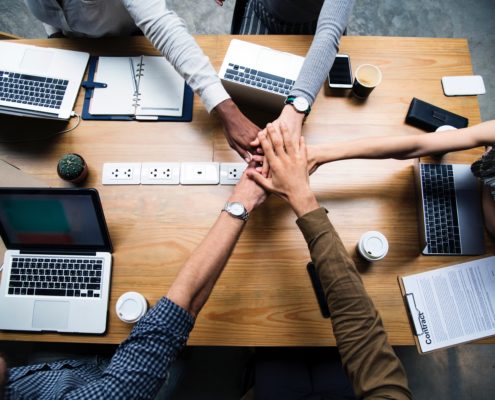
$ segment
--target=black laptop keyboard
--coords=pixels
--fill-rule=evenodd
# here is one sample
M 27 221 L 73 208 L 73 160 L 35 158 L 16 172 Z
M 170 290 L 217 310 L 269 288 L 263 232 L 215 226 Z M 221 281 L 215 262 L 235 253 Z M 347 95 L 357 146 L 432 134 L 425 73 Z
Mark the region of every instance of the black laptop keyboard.
M 456 201 L 453 171 L 452 165 L 432 164 L 420 164 L 423 189 L 423 198 L 426 238 L 429 253 L 438 254 L 461 254 L 461 246 Z
M 103 259 L 59 258 L 19 257 L 13 257 L 8 292 L 11 295 L 30 295 L 37 296 L 41 295 L 52 296 L 79 297 L 101 297 L 102 273 L 103 263 Z
M 16 73 L 0 70 L 0 100 L 20 104 L 25 104 L 55 109 L 59 109 L 68 85 L 68 80 L 57 79 Z
M 285 96 L 287 96 L 294 85 L 295 81 L 260 71 L 229 63 L 228 69 L 226 71 L 224 79 L 244 84 L 256 88 Z

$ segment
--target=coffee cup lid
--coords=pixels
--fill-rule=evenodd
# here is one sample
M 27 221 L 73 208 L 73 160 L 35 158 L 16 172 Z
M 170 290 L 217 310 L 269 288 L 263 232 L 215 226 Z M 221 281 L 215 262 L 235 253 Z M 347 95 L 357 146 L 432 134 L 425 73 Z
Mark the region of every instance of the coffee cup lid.
M 457 130 L 457 128 L 450 125 L 443 125 L 439 127 L 434 131 L 437 132 L 441 132 L 446 131 Z
M 369 231 L 362 235 L 360 241 L 360 248 L 366 257 L 373 260 L 378 260 L 382 258 L 387 254 L 389 247 L 388 242 L 386 238 L 381 232 L 375 231 Z
M 146 299 L 140 293 L 134 292 L 125 292 L 118 300 L 116 306 L 116 311 L 119 318 L 123 321 L 128 323 L 132 323 L 136 322 L 145 314 L 147 310 L 147 306 Z

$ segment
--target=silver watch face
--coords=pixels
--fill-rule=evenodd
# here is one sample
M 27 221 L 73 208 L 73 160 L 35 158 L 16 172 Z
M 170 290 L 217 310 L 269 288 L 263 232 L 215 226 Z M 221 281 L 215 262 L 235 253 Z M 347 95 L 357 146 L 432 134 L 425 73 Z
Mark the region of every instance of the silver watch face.
M 309 106 L 309 102 L 303 97 L 296 97 L 293 102 L 293 106 L 295 107 L 297 111 L 301 112 L 305 112 L 308 110 Z
M 244 206 L 241 203 L 235 202 L 229 204 L 229 212 L 236 216 L 242 216 L 245 210 Z

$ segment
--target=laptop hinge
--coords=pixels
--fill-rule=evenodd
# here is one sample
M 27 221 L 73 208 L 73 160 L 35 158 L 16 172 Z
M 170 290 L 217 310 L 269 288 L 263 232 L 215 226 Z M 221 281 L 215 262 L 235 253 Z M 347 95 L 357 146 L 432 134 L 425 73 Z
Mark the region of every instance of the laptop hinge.
M 58 255 L 69 255 L 74 256 L 78 255 L 83 256 L 96 256 L 96 252 L 72 251 L 56 251 L 50 250 L 32 251 L 22 250 L 21 249 L 20 254 L 37 254 Z

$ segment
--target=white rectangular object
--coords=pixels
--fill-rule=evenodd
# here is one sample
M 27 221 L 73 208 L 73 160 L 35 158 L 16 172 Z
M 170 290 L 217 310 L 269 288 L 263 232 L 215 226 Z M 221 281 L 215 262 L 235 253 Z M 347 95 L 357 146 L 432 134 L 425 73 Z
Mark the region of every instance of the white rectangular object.
M 414 330 L 417 337 L 421 351 L 425 353 L 435 350 L 495 335 L 495 256 L 485 258 L 438 269 L 401 278 L 403 283 L 408 310 L 414 325 Z
M 14 90 L 21 91 L 20 87 L 26 85 L 20 81 L 33 83 L 34 93 L 39 85 L 51 85 L 52 89 L 67 85 L 62 97 L 60 105 L 56 107 L 41 105 L 45 103 L 33 99 L 44 99 L 42 90 L 27 101 L 23 102 L 7 96 L 0 96 L 0 113 L 51 119 L 61 119 L 66 120 L 70 118 L 86 67 L 89 57 L 89 53 L 51 48 L 45 48 L 29 45 L 0 41 L 0 69 L 2 76 L 19 82 Z
M 11 330 L 103 334 L 106 329 L 112 265 L 112 247 L 99 197 L 95 189 L 69 189 L 39 188 L 33 189 L 1 188 L 0 204 L 7 202 L 17 212 L 5 214 L 5 206 L 0 206 L 0 226 L 8 228 L 0 233 L 8 249 L 5 253 L 0 286 L 0 329 Z M 86 281 L 84 273 L 92 278 Z M 30 214 L 28 219 L 24 218 L 26 212 Z
M 259 107 L 281 110 L 284 105 L 284 101 L 296 80 L 306 58 L 289 53 L 280 51 L 249 42 L 233 39 L 230 44 L 219 72 L 220 77 L 225 88 L 234 99 L 243 101 Z
M 180 183 L 183 185 L 215 185 L 219 183 L 219 163 L 217 162 L 206 163 L 198 162 L 193 162 L 189 163 L 181 163 Z
M 482 76 L 477 75 L 475 76 L 446 76 L 442 78 L 442 84 L 445 96 L 451 96 L 474 95 L 485 94 L 486 91 Z
M 225 185 L 234 185 L 238 183 L 242 175 L 247 167 L 247 163 L 220 163 L 220 184 Z
M 103 165 L 102 178 L 102 184 L 107 185 L 133 185 L 140 184 L 141 178 L 141 163 L 106 163 Z
M 180 182 L 180 163 L 155 163 L 151 162 L 149 163 L 142 163 L 141 170 L 141 184 L 160 185 L 178 185 Z

